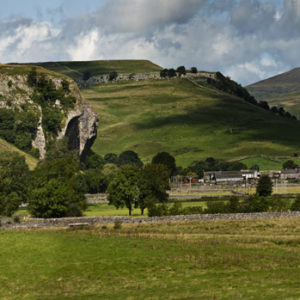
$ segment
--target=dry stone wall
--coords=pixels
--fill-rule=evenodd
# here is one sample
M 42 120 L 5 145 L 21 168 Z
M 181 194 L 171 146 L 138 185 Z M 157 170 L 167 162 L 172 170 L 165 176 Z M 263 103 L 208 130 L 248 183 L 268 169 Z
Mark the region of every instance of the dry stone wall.
M 272 218 L 289 217 L 300 217 L 300 211 L 298 212 L 274 212 L 252 213 L 221 214 L 210 214 L 188 215 L 171 216 L 159 217 L 140 217 L 138 218 L 118 216 L 89 217 L 65 218 L 39 219 L 31 219 L 26 222 L 10 224 L 6 224 L 1 227 L 5 228 L 20 229 L 46 227 L 66 227 L 72 224 L 87 224 L 91 226 L 99 225 L 104 224 L 102 225 L 114 224 L 117 220 L 125 224 L 155 223 L 164 222 L 177 222 L 200 221 L 223 220 L 236 220 Z

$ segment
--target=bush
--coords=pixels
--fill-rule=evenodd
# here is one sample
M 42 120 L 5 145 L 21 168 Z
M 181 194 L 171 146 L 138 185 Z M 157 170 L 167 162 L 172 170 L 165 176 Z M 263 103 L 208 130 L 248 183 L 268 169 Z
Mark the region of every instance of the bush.
M 115 220 L 114 225 L 114 227 L 113 228 L 117 230 L 122 228 L 122 224 L 121 220 L 117 220 L 119 219 Z
M 191 69 L 191 73 L 198 73 L 198 71 L 196 67 L 192 67 Z
M 294 202 L 291 207 L 291 211 L 300 211 L 300 196 L 298 196 Z
M 242 204 L 242 211 L 246 213 L 257 212 L 263 212 L 268 211 L 269 205 L 268 199 L 265 197 L 254 196 L 250 196 L 246 198 L 245 198 Z
M 168 214 L 168 206 L 164 203 L 156 205 L 154 204 L 148 206 L 148 215 L 149 217 L 160 216 L 167 216 Z
M 210 201 L 208 202 L 207 203 L 207 210 L 206 208 L 205 213 L 212 214 L 222 213 L 226 213 L 227 211 L 225 203 L 222 201 Z

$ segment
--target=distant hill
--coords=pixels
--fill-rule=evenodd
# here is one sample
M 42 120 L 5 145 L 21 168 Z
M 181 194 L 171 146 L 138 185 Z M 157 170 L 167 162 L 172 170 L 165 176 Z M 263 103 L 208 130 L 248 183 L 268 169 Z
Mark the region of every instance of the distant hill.
M 33 63 L 36 65 L 41 66 L 49 70 L 67 75 L 75 80 L 79 78 L 82 79 L 85 74 L 89 73 L 89 76 L 95 76 L 105 74 L 112 72 L 123 73 L 139 73 L 159 71 L 163 69 L 162 68 L 148 60 L 97 60 L 93 61 L 70 61 Z
M 25 157 L 26 162 L 30 169 L 34 169 L 37 164 L 38 161 L 39 160 L 22 151 L 17 148 L 11 144 L 0 138 L 0 155 L 5 155 L 5 153 L 10 152 L 16 152 Z
M 83 95 L 87 101 L 99 115 L 100 121 L 98 137 L 93 147 L 94 151 L 102 155 L 110 152 L 119 153 L 125 150 L 134 150 L 146 161 L 150 161 L 154 154 L 161 151 L 167 151 L 175 155 L 179 165 L 185 166 L 195 160 L 200 160 L 209 157 L 232 159 L 256 155 L 274 156 L 278 155 L 289 156 L 300 151 L 300 141 L 299 137 L 300 127 L 300 121 L 288 120 L 258 106 L 214 88 L 203 79 L 193 83 L 186 79 L 177 78 L 159 80 L 118 82 L 102 84 L 98 86 L 82 90 Z
M 292 70 L 247 86 L 247 90 L 258 100 L 264 100 L 268 102 L 271 106 L 275 105 L 284 107 L 288 111 L 300 118 L 300 67 Z

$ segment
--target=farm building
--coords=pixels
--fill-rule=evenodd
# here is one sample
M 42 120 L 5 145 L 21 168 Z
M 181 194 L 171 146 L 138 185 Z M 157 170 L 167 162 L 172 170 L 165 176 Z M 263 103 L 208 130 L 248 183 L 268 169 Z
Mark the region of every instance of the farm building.
M 286 169 L 281 171 L 280 178 L 284 180 L 287 179 L 300 179 L 300 169 Z
M 255 171 L 250 171 L 246 170 L 244 171 L 216 171 L 204 172 L 204 178 L 205 182 L 226 183 L 230 183 L 239 182 L 247 180 L 248 181 L 257 179 L 259 176 L 259 172 Z

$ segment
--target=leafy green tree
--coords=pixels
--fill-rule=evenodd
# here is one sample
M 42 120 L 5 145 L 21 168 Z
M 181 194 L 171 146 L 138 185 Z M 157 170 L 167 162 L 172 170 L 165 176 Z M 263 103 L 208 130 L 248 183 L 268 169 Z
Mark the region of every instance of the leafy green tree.
M 191 69 L 191 73 L 198 73 L 198 71 L 196 67 L 192 67 Z
M 106 155 L 105 153 L 104 160 L 105 164 L 110 163 L 117 165 L 118 163 L 118 158 L 117 154 L 111 153 L 107 153 Z
M 272 194 L 272 190 L 273 184 L 270 177 L 267 175 L 262 175 L 259 180 L 256 189 L 256 194 L 260 196 L 268 196 Z
M 87 169 L 103 169 L 104 165 L 104 161 L 103 157 L 97 154 L 91 150 L 90 150 L 85 159 L 84 164 Z
M 113 205 L 117 208 L 127 207 L 129 211 L 129 215 L 131 215 L 133 207 L 136 207 L 139 195 L 138 186 L 137 184 L 138 168 L 134 166 L 129 165 L 125 165 L 119 170 L 114 179 L 110 183 L 108 187 L 108 197 L 109 203 Z
M 107 165 L 106 163 L 102 171 L 102 172 L 107 179 L 108 183 L 110 183 L 115 177 L 119 170 L 119 168 L 114 164 L 108 163 Z
M 297 197 L 293 203 L 291 207 L 291 211 L 300 211 L 300 198 L 298 195 Z
M 6 153 L 6 155 L 0 157 L 0 214 L 8 215 L 8 216 L 12 215 L 15 210 L 17 210 L 20 204 L 27 201 L 27 194 L 29 171 L 27 164 L 26 166 L 25 158 L 16 153 Z
M 94 193 L 104 193 L 106 190 L 108 186 L 108 181 L 106 176 L 98 169 L 89 169 L 85 171 L 83 176 L 85 181 L 85 188 L 86 188 L 85 192 L 93 194 Z
M 130 150 L 122 152 L 119 156 L 118 161 L 119 166 L 128 165 L 133 165 L 138 167 L 142 167 L 143 165 L 143 164 L 138 155 L 136 152 Z
M 161 164 L 166 166 L 170 173 L 170 177 L 171 176 L 176 172 L 176 162 L 174 157 L 167 152 L 160 152 L 154 156 L 152 160 L 152 164 Z
M 184 66 L 179 66 L 176 71 L 179 75 L 180 76 L 181 76 L 186 74 L 186 70 Z
M 142 216 L 145 208 L 150 204 L 159 202 L 163 203 L 168 201 L 168 195 L 167 190 L 171 189 L 170 188 L 169 181 L 169 171 L 165 165 L 157 164 L 146 164 L 141 170 L 138 177 L 138 182 L 139 194 L 138 205 L 141 210 Z
M 30 179 L 31 184 L 29 196 L 29 210 L 33 216 L 46 218 L 55 217 L 79 216 L 86 207 L 86 203 L 81 184 L 79 173 L 79 163 L 71 158 L 59 158 L 55 159 L 41 161 L 33 172 Z
M 294 169 L 298 168 L 298 166 L 293 160 L 289 160 L 283 163 L 283 169 Z
M 118 75 L 119 74 L 115 71 L 113 71 L 109 73 L 109 81 L 112 81 L 117 79 Z

